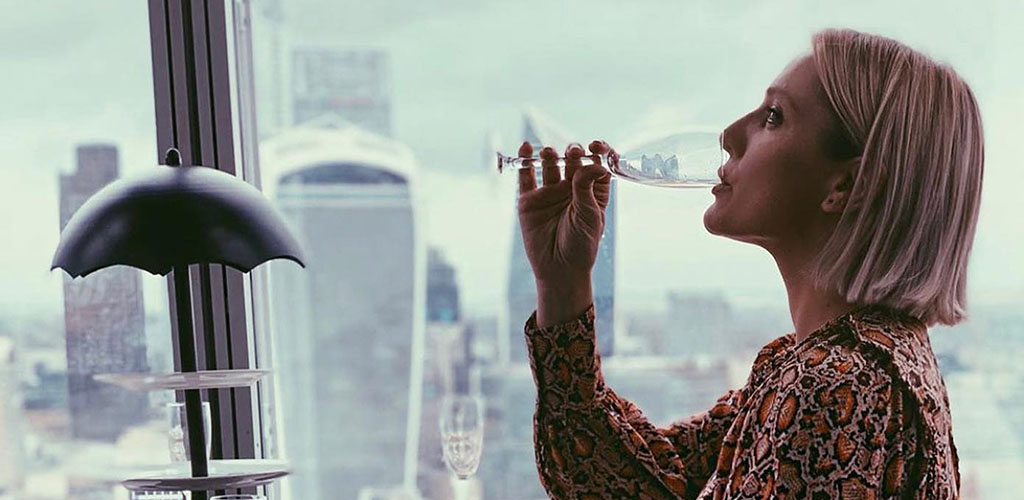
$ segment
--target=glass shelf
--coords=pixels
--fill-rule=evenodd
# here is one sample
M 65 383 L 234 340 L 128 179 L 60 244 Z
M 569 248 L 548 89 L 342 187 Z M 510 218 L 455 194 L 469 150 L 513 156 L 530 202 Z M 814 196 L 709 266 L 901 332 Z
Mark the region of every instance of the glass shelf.
M 270 373 L 270 370 L 247 369 L 237 370 L 213 370 L 184 373 L 119 373 L 97 374 L 93 376 L 95 380 L 137 391 L 204 389 L 247 387 L 253 385 L 257 380 Z
M 184 462 L 133 469 L 129 474 L 130 478 L 122 481 L 122 485 L 131 491 L 203 491 L 246 488 L 263 485 L 290 473 L 288 462 L 280 460 L 241 459 L 243 460 L 209 460 L 209 476 L 197 478 L 191 476 L 190 462 Z

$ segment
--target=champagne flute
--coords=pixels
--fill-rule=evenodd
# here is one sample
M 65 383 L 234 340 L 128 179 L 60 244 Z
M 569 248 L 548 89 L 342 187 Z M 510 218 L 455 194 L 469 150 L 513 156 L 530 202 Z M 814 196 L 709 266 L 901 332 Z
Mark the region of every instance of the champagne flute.
M 727 154 L 721 146 L 719 133 L 704 131 L 691 131 L 670 134 L 644 141 L 621 154 L 612 150 L 605 154 L 589 154 L 581 158 L 582 165 L 587 165 L 598 162 L 615 177 L 646 185 L 675 188 L 709 188 L 721 183 L 717 170 L 727 161 Z M 534 168 L 539 176 L 542 169 L 542 161 L 538 158 L 511 157 L 498 152 L 498 172 Z M 557 164 L 564 178 L 565 157 L 558 157 Z
M 188 427 L 184 402 L 171 402 L 166 404 L 169 419 L 168 440 L 171 462 L 185 462 L 189 460 L 186 449 L 188 441 Z M 211 408 L 209 402 L 203 402 L 202 406 L 205 442 L 205 452 L 208 460 L 211 455 L 212 442 L 211 435 Z
M 443 457 L 449 469 L 460 479 L 465 480 L 475 473 L 479 465 L 482 450 L 484 417 L 484 405 L 481 397 L 466 395 L 446 395 L 442 400 L 439 420 Z

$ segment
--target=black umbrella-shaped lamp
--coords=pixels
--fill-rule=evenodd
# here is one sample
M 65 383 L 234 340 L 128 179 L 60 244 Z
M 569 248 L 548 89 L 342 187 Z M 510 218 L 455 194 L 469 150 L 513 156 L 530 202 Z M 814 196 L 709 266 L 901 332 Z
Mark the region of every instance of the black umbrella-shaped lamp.
M 153 274 L 166 275 L 173 270 L 181 372 L 197 372 L 188 269 L 189 264 L 222 264 L 246 272 L 266 261 L 278 258 L 288 259 L 304 266 L 301 248 L 280 215 L 258 189 L 234 176 L 205 166 L 182 166 L 178 150 L 170 149 L 163 164 L 141 175 L 115 181 L 91 196 L 70 219 L 62 233 L 50 269 L 62 268 L 73 278 L 82 277 L 100 269 L 114 265 L 125 265 L 143 269 Z M 201 398 L 199 389 L 187 389 L 185 398 L 192 476 L 208 476 Z M 203 315 L 211 314 L 212 305 L 203 300 Z

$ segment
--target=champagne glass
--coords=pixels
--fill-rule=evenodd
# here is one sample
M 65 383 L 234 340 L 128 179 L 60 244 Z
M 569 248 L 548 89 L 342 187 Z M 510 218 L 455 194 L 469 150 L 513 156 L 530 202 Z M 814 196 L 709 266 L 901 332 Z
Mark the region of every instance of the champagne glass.
M 481 397 L 466 395 L 446 395 L 442 400 L 439 420 L 443 457 L 449 469 L 460 479 L 464 480 L 476 473 L 482 452 L 484 417 L 484 405 Z
M 721 146 L 720 133 L 704 131 L 690 131 L 665 135 L 645 140 L 631 147 L 624 153 L 618 153 L 613 150 L 605 154 L 591 154 L 581 157 L 582 165 L 588 165 L 600 161 L 600 165 L 605 168 L 615 177 L 646 185 L 675 188 L 710 188 L 720 183 L 718 169 L 727 161 L 727 154 Z M 498 172 L 535 168 L 539 179 L 543 164 L 539 158 L 511 157 L 498 152 Z M 557 164 L 564 178 L 565 157 L 558 157 Z
M 186 448 L 188 441 L 188 427 L 184 402 L 171 402 L 166 405 L 169 419 L 168 438 L 168 445 L 172 462 L 184 462 L 189 460 Z M 208 460 L 210 458 L 212 445 L 211 433 L 211 410 L 209 402 L 203 402 L 202 406 L 205 443 L 205 452 Z

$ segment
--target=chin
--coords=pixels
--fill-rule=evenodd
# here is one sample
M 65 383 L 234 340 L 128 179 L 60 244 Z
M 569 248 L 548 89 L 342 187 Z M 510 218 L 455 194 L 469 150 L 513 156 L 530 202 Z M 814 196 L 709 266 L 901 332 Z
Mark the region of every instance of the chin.
M 703 223 L 706 230 L 711 234 L 720 236 L 724 236 L 724 229 L 722 226 L 722 218 L 716 209 L 716 204 L 712 204 L 705 212 L 703 216 Z
M 737 227 L 735 217 L 731 217 L 713 204 L 705 212 L 703 218 L 703 223 L 705 228 L 710 234 L 723 237 L 741 242 L 754 243 L 757 238 L 753 237 L 750 228 Z

